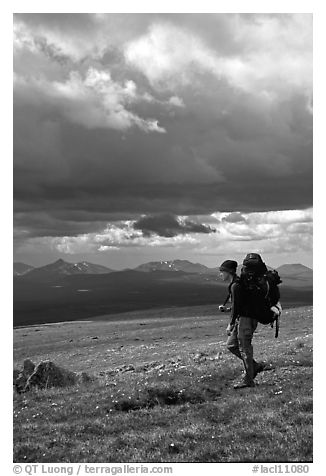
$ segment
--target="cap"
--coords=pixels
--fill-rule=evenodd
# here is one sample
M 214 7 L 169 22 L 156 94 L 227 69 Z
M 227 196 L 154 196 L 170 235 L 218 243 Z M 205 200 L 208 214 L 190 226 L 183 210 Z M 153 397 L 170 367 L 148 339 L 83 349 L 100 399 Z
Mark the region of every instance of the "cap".
M 221 265 L 219 269 L 221 270 L 219 271 L 226 271 L 232 273 L 236 273 L 237 268 L 238 264 L 236 261 L 230 260 L 225 260 Z

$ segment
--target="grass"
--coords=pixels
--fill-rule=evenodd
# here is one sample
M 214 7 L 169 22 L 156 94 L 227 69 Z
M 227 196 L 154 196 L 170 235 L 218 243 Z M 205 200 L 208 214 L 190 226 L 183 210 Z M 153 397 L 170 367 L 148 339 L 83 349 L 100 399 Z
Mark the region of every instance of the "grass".
M 96 360 L 90 360 L 96 381 L 64 389 L 34 390 L 28 393 L 14 396 L 14 462 L 247 462 L 277 462 L 312 461 L 312 307 L 286 311 L 279 339 L 274 339 L 272 330 L 262 326 L 255 337 L 256 357 L 272 361 L 276 370 L 260 373 L 256 379 L 258 384 L 254 389 L 233 390 L 232 383 L 241 373 L 241 363 L 226 351 L 223 342 L 225 321 L 215 321 L 215 343 L 209 330 L 211 316 L 207 316 L 198 325 L 197 316 L 174 318 L 173 324 L 158 319 L 141 326 L 146 321 L 141 320 L 126 324 L 122 331 L 121 322 L 116 324 L 129 345 L 120 361 L 113 352 L 110 361 L 99 366 L 98 351 L 102 349 L 100 339 L 88 343 L 88 360 L 84 361 L 84 370 L 88 370 L 89 354 L 96 354 Z M 52 343 L 51 352 L 54 356 L 56 346 L 67 360 L 69 349 L 62 344 L 62 328 L 52 329 Z M 82 352 L 82 356 L 70 357 L 70 369 L 81 369 L 81 359 L 86 357 Z M 141 330 L 141 341 L 134 342 L 134 328 L 137 324 Z M 19 333 L 16 342 L 18 348 L 22 340 Z M 115 326 L 110 323 L 111 338 Z M 169 343 L 170 352 L 168 356 L 165 346 Z M 153 341 L 158 344 L 147 350 Z M 104 333 L 96 332 L 103 339 Z M 165 337 L 157 341 L 157 335 Z

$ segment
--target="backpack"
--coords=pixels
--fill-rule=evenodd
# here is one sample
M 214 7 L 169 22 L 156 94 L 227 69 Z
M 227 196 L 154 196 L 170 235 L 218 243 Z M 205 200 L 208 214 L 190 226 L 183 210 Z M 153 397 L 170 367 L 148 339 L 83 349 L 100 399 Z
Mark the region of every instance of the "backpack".
M 276 319 L 274 313 L 271 309 L 272 306 L 276 306 L 280 298 L 280 293 L 278 285 L 282 282 L 276 270 L 268 270 L 265 264 L 259 255 L 252 253 L 246 256 L 243 262 L 243 266 L 241 270 L 240 280 L 243 310 L 244 314 L 254 319 L 263 324 L 273 324 Z
M 241 271 L 243 270 L 247 273 L 251 273 L 258 276 L 258 275 L 262 275 L 267 272 L 267 268 L 260 255 L 255 253 L 251 253 L 247 255 L 243 261 L 243 267 Z

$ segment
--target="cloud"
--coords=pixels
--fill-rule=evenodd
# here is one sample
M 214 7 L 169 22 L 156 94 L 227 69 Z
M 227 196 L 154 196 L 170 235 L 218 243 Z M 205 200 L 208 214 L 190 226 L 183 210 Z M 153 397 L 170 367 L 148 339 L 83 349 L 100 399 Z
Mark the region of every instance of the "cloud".
M 313 220 L 313 209 L 311 208 L 300 210 L 283 210 L 263 212 L 239 213 L 241 212 L 224 213 L 216 212 L 212 214 L 212 217 L 218 221 L 234 223 L 240 222 L 244 222 L 246 223 L 239 226 L 251 227 L 261 225 L 284 225 L 297 223 L 311 223 Z
M 211 215 L 218 220 L 217 229 L 221 238 L 223 243 L 228 243 L 230 250 L 240 252 L 242 248 L 248 252 L 258 248 L 265 253 L 273 252 L 306 251 L 312 249 L 312 208 L 304 210 L 294 210 L 246 213 L 242 214 L 243 220 L 239 221 L 227 221 L 230 214 L 220 213 L 215 213 Z M 238 216 L 240 212 L 234 212 L 233 216 Z
M 269 192 L 279 200 L 274 206 L 283 206 L 282 193 L 274 195 L 275 187 L 272 180 L 268 187 L 264 186 L 264 194 L 258 190 L 249 203 L 246 190 L 234 188 L 230 201 L 228 184 L 217 186 L 208 184 L 198 185 L 162 184 L 144 185 L 140 188 L 136 185 L 124 185 L 116 186 L 106 184 L 106 169 L 102 169 L 103 183 L 93 184 L 92 173 L 98 173 L 89 169 L 87 173 L 77 175 L 69 183 L 58 186 L 59 178 L 49 176 L 48 181 L 36 186 L 36 176 L 32 175 L 30 180 L 28 174 L 16 175 L 15 184 L 15 214 L 14 221 L 17 228 L 27 230 L 34 236 L 64 236 L 68 234 L 88 233 L 93 227 L 104 226 L 108 222 L 115 222 L 121 219 L 131 219 L 145 212 L 148 215 L 155 215 L 164 213 L 167 207 L 175 214 L 200 215 L 199 223 L 205 223 L 215 229 L 222 220 L 223 228 L 232 224 L 222 219 L 230 214 L 226 211 L 206 216 L 204 211 L 211 211 L 217 201 L 220 209 L 229 210 L 242 205 L 246 210 L 241 214 L 245 217 L 247 229 L 253 229 L 260 223 L 264 225 L 269 222 L 292 222 L 312 219 L 312 213 L 304 210 L 254 213 L 249 211 L 257 207 L 256 195 L 261 196 L 259 205 L 263 210 L 270 206 Z M 293 190 L 288 193 L 286 203 L 296 205 L 298 198 L 297 193 L 301 193 L 301 200 L 304 200 L 304 190 L 300 190 L 300 181 Z M 63 175 L 62 182 L 67 179 Z M 309 194 L 306 198 L 308 204 Z M 225 238 L 230 239 L 228 234 Z
M 246 218 L 239 212 L 233 212 L 227 215 L 222 218 L 222 221 L 231 222 L 229 223 L 245 222 L 246 220 Z
M 141 230 L 145 236 L 150 236 L 154 234 L 165 237 L 173 237 L 181 234 L 194 233 L 213 233 L 216 231 L 209 226 L 204 225 L 185 218 L 181 218 L 170 214 L 161 214 L 163 215 L 150 216 L 144 216 L 134 223 L 133 226 L 136 230 Z
M 304 223 L 311 223 L 313 219 L 313 212 L 312 208 L 302 210 L 286 210 L 266 212 L 254 213 L 249 214 L 246 219 L 249 225 L 270 224 L 281 224 Z
M 82 14 L 15 14 L 14 17 L 14 45 L 16 49 L 26 48 L 34 51 L 38 49 L 38 43 L 43 42 L 52 47 L 54 46 L 61 55 L 68 57 L 75 62 L 80 61 L 89 56 L 100 58 L 108 46 L 103 35 L 103 31 L 96 28 L 97 26 L 96 19 L 92 15 Z
M 149 119 L 143 119 L 127 109 L 129 105 L 141 100 L 137 92 L 137 87 L 133 81 L 127 81 L 122 85 L 112 80 L 111 76 L 109 71 L 100 71 L 90 67 L 84 78 L 76 71 L 70 73 L 68 80 L 64 82 L 51 82 L 36 79 L 28 81 L 16 77 L 16 88 L 20 89 L 19 94 L 38 96 L 40 102 L 39 94 L 43 96 L 43 101 L 49 103 L 53 110 L 58 110 L 70 121 L 90 129 L 101 128 L 110 128 L 120 130 L 126 130 L 133 126 L 137 126 L 144 131 L 166 132 L 164 128 L 160 127 L 157 120 Z
M 185 105 L 182 99 L 177 96 L 171 96 L 168 101 L 168 103 L 174 106 L 181 107 L 185 107 Z
M 37 248 L 38 252 L 43 252 L 46 250 L 55 250 L 60 253 L 69 254 L 91 253 L 100 252 L 115 251 L 124 248 L 132 248 L 136 249 L 145 248 L 175 248 L 198 245 L 200 241 L 189 233 L 172 236 L 161 236 L 157 234 L 148 235 L 134 229 L 131 222 L 117 222 L 114 224 L 109 224 L 98 233 L 94 233 L 80 234 L 76 236 L 49 237 L 49 236 L 30 238 L 25 239 L 18 244 L 18 253 L 25 253 Z
M 234 241 L 269 240 L 298 233 L 304 233 L 312 234 L 312 217 L 313 215 L 312 208 L 302 210 L 289 210 L 262 212 L 245 213 L 233 212 L 231 214 L 221 213 L 213 213 L 212 215 L 217 221 L 217 227 L 221 234 L 228 240 Z
M 258 15 L 255 19 L 238 16 L 225 16 L 226 20 L 232 23 L 238 49 L 233 55 L 226 55 L 219 51 L 219 44 L 214 51 L 205 40 L 189 29 L 177 26 L 171 22 L 154 23 L 149 28 L 147 33 L 131 41 L 126 45 L 125 52 L 126 61 L 144 73 L 153 86 L 162 88 L 188 84 L 196 77 L 197 73 L 207 72 L 213 75 L 219 80 L 225 80 L 234 87 L 260 97 L 265 103 L 273 102 L 284 89 L 297 88 L 310 91 L 312 86 L 312 76 L 311 72 L 312 58 L 311 36 L 312 22 L 312 15 L 282 15 L 278 16 Z M 266 54 L 266 45 L 268 45 L 268 54 Z
M 118 223 L 165 215 L 176 217 L 178 230 L 189 228 L 189 232 L 177 234 L 174 239 L 198 240 L 209 249 L 240 244 L 281 242 L 282 233 L 294 238 L 293 228 L 306 237 L 310 229 L 304 213 L 312 206 L 312 162 L 311 15 L 133 14 L 114 15 L 78 14 L 19 14 L 14 16 L 15 30 L 14 69 L 14 220 L 19 246 L 28 241 L 30 247 L 38 238 L 50 244 L 63 239 L 77 250 L 79 243 L 92 243 L 92 233 L 101 233 L 109 224 L 121 227 Z M 139 237 L 140 243 L 170 243 L 171 238 L 153 235 Z M 193 232 L 193 225 L 181 220 L 217 229 L 220 233 Z M 126 247 L 138 240 L 125 237 Z
M 20 250 L 25 250 L 34 243 L 42 248 L 47 245 L 52 249 L 56 249 L 63 253 L 78 253 L 100 251 L 105 251 L 122 247 L 167 247 L 198 243 L 197 234 L 215 233 L 215 228 L 199 223 L 196 217 L 192 219 L 165 214 L 165 215 L 142 217 L 136 220 L 116 220 L 111 222 L 95 221 L 88 222 L 83 219 L 85 215 L 76 216 L 74 222 L 66 223 L 58 218 L 54 221 L 44 213 L 40 212 L 27 226 L 23 214 L 20 218 L 19 225 L 15 228 L 14 233 L 16 245 Z M 30 232 L 32 228 L 36 232 Z
M 88 223 L 88 232 L 79 232 L 87 223 L 81 222 L 78 228 L 76 220 L 75 234 L 57 236 L 53 235 L 46 236 L 46 222 L 44 218 L 44 233 L 42 237 L 25 233 L 22 226 L 15 240 L 19 254 L 35 249 L 40 253 L 46 249 L 67 254 L 100 253 L 123 250 L 162 250 L 162 253 L 173 248 L 177 254 L 182 250 L 197 255 L 231 255 L 238 254 L 242 255 L 253 251 L 265 254 L 276 253 L 281 256 L 287 253 L 295 253 L 312 252 L 312 210 L 292 210 L 287 213 L 268 212 L 243 214 L 246 220 L 242 222 L 228 222 L 222 219 L 229 214 L 217 213 L 210 216 L 173 216 L 162 214 L 158 216 L 148 216 L 139 218 L 135 220 L 116 220 L 104 224 L 99 222 L 96 231 L 92 231 L 92 224 Z

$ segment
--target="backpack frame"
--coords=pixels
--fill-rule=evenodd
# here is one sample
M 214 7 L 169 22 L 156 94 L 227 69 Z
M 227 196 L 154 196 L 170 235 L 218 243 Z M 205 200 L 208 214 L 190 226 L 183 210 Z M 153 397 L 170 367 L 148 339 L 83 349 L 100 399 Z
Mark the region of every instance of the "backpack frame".
M 256 274 L 252 271 L 247 271 L 244 266 L 241 271 L 240 280 L 243 304 L 247 315 L 250 317 L 265 325 L 274 323 L 276 319 L 271 307 L 276 305 L 280 298 L 280 294 L 278 285 L 282 282 L 276 270 L 268 270 L 263 274 Z

